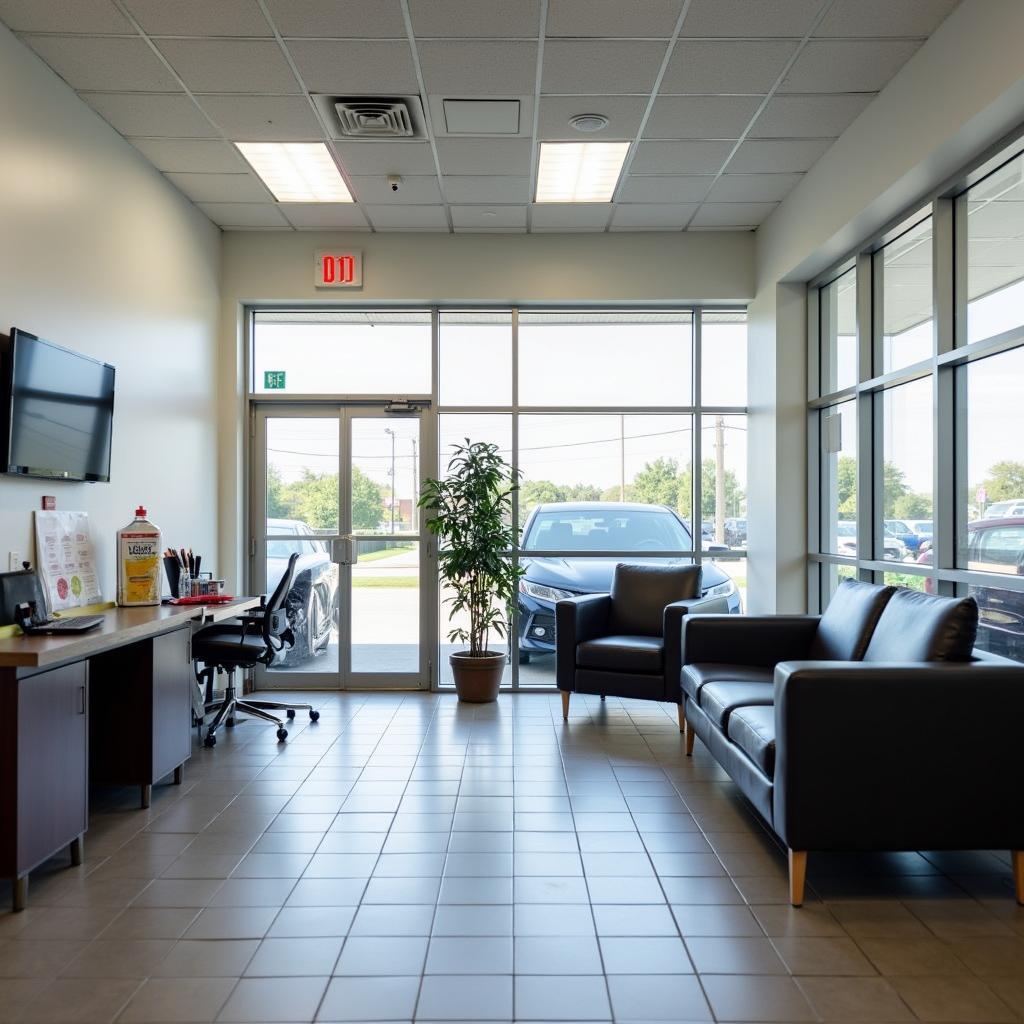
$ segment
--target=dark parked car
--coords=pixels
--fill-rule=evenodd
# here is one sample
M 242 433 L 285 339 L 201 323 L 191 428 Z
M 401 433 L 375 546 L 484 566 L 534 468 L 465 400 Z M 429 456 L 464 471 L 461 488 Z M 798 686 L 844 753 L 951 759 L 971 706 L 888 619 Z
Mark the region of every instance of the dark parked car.
M 525 574 L 520 582 L 518 603 L 520 661 L 528 661 L 532 656 L 555 653 L 555 603 L 582 594 L 609 593 L 615 564 L 625 561 L 643 563 L 666 564 L 666 559 L 644 558 L 645 553 L 693 550 L 690 530 L 674 511 L 666 506 L 615 502 L 568 502 L 541 504 L 530 513 L 523 530 L 523 551 L 598 552 L 630 552 L 602 558 L 592 556 L 573 558 L 570 554 L 523 559 Z M 702 596 L 726 596 L 731 613 L 741 612 L 740 593 L 733 579 L 712 562 L 704 562 Z M 689 559 L 668 560 L 688 563 Z
M 886 533 L 890 536 L 894 537 L 901 541 L 911 555 L 916 555 L 922 543 L 931 538 L 930 532 L 926 533 L 915 529 L 913 524 L 927 522 L 930 528 L 930 521 L 912 520 L 886 519 L 885 524 Z
M 744 518 L 727 518 L 724 523 L 724 535 L 725 543 L 730 547 L 745 547 L 747 540 L 747 520 Z
M 1024 578 L 1024 516 L 976 520 L 967 524 L 967 565 L 969 569 Z M 971 587 L 971 594 L 979 603 L 979 625 L 978 646 L 993 653 L 1024 662 L 1024 593 L 993 587 Z M 932 564 L 932 549 L 930 540 L 917 559 L 919 563 Z M 926 590 L 933 591 L 933 581 L 925 580 Z
M 327 649 L 333 630 L 337 627 L 338 609 L 337 591 L 339 583 L 337 565 L 330 560 L 327 544 L 303 521 L 284 519 L 267 519 L 267 533 L 279 538 L 295 536 L 300 540 L 267 540 L 267 593 L 272 592 L 286 570 L 288 559 L 296 550 L 301 554 L 296 566 L 294 582 L 286 600 L 288 619 L 295 638 L 294 646 L 286 649 L 275 664 L 279 667 L 288 667 L 302 663 L 320 655 Z

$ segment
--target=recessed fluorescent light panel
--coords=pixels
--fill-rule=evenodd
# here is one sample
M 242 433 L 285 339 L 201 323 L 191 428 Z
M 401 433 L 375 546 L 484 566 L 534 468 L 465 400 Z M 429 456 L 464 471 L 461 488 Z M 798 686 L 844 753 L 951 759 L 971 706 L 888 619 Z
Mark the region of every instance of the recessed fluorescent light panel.
M 327 146 L 322 143 L 282 143 L 240 142 L 234 144 L 280 203 L 350 203 L 354 200 Z
M 535 202 L 540 203 L 598 203 L 611 201 L 629 148 L 629 142 L 552 143 L 542 142 L 541 146 Z

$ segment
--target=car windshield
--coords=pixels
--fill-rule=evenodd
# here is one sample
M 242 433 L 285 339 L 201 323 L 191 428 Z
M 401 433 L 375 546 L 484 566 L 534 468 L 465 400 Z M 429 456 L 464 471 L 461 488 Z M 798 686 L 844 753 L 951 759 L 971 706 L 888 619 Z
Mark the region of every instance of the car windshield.
M 292 553 L 297 552 L 301 555 L 305 555 L 323 552 L 324 547 L 322 542 L 314 540 L 297 541 L 293 540 L 267 540 L 266 558 L 273 558 L 288 559 Z
M 537 513 L 523 542 L 523 548 L 528 551 L 549 550 L 573 552 L 632 551 L 688 551 L 692 546 L 690 536 L 681 522 L 669 511 L 627 509 L 594 509 L 541 511 Z

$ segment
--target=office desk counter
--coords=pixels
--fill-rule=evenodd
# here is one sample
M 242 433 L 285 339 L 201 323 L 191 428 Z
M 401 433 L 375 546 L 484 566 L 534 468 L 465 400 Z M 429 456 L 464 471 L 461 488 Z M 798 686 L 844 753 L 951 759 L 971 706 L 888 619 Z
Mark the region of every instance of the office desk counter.
M 178 783 L 191 750 L 192 665 L 191 642 L 193 627 L 227 619 L 260 604 L 255 596 L 220 605 L 160 606 L 110 609 L 97 629 L 71 636 L 22 636 L 0 639 L 0 877 L 12 878 L 15 910 L 26 905 L 28 872 L 67 846 L 74 865 L 81 862 L 83 837 L 88 825 L 88 784 L 140 786 L 142 807 L 148 807 L 153 783 L 172 774 Z

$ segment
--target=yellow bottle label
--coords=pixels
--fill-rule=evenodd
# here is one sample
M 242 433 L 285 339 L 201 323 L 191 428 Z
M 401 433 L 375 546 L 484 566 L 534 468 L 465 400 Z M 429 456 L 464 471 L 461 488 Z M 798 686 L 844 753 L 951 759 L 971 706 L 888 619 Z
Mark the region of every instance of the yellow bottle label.
M 121 569 L 122 577 L 121 604 L 128 605 L 158 604 L 160 600 L 160 534 L 121 534 Z

